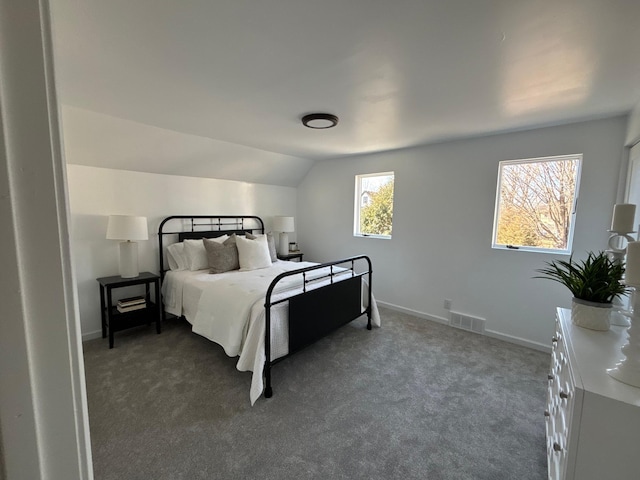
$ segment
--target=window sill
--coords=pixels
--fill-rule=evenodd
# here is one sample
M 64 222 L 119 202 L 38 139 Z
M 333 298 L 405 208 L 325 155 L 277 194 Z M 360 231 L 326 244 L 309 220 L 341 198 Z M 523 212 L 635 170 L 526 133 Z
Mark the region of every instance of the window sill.
M 526 246 L 519 246 L 509 247 L 505 245 L 492 245 L 492 249 L 498 250 L 502 250 L 518 252 L 541 253 L 555 255 L 561 255 L 570 256 L 572 251 L 556 249 L 540 248 Z
M 385 235 L 365 234 L 354 234 L 354 237 L 360 238 L 364 238 L 383 239 L 388 240 L 392 239 L 392 235 Z

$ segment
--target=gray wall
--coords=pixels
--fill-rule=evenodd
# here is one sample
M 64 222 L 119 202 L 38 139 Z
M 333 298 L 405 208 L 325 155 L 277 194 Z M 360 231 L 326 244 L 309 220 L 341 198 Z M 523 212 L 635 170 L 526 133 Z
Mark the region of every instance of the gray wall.
M 544 348 L 550 343 L 556 306 L 570 306 L 570 293 L 558 284 L 532 278 L 543 263 L 557 257 L 548 254 L 493 250 L 491 246 L 498 161 L 578 153 L 584 154 L 573 248 L 579 257 L 589 250 L 606 249 L 612 210 L 616 198 L 626 130 L 626 116 L 609 119 L 446 143 L 379 154 L 329 160 L 317 163 L 298 187 L 298 240 L 306 259 L 318 261 L 362 253 L 372 256 L 374 268 L 374 291 L 378 300 L 436 318 L 447 319 L 448 313 L 443 307 L 444 298 L 453 299 L 453 310 L 485 318 L 487 328 L 493 335 Z M 353 237 L 354 175 L 395 170 L 395 188 L 393 238 L 389 240 Z

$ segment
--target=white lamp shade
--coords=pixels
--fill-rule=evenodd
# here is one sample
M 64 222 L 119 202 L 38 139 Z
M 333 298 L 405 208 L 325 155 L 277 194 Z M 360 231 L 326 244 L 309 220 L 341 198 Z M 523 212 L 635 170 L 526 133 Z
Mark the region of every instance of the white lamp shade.
M 106 239 L 123 240 L 148 240 L 148 229 L 146 217 L 138 216 L 112 215 L 109 218 Z
M 295 232 L 294 225 L 294 217 L 286 216 L 275 216 L 273 222 L 272 229 L 277 232 Z

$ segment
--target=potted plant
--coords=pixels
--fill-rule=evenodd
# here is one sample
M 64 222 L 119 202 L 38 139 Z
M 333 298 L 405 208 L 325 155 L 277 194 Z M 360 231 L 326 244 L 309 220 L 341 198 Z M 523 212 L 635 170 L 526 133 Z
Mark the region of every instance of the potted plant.
M 541 278 L 553 280 L 566 286 L 573 293 L 571 322 L 579 326 L 596 330 L 608 330 L 610 325 L 610 316 L 613 300 L 627 292 L 627 288 L 622 282 L 625 267 L 621 264 L 610 260 L 606 253 L 601 251 L 597 253 L 589 252 L 587 258 L 582 261 L 574 261 L 572 255 L 568 261 L 558 260 L 547 262 L 547 268 L 535 270 L 542 275 L 533 278 Z

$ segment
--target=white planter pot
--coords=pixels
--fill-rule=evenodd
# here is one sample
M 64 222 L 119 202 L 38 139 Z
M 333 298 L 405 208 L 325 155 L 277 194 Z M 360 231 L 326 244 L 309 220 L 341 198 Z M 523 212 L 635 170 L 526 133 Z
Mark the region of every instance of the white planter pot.
M 610 315 L 612 311 L 612 304 L 607 304 L 592 302 L 580 299 L 573 298 L 571 315 L 572 323 L 578 326 L 594 330 L 603 331 L 609 330 L 610 326 Z

